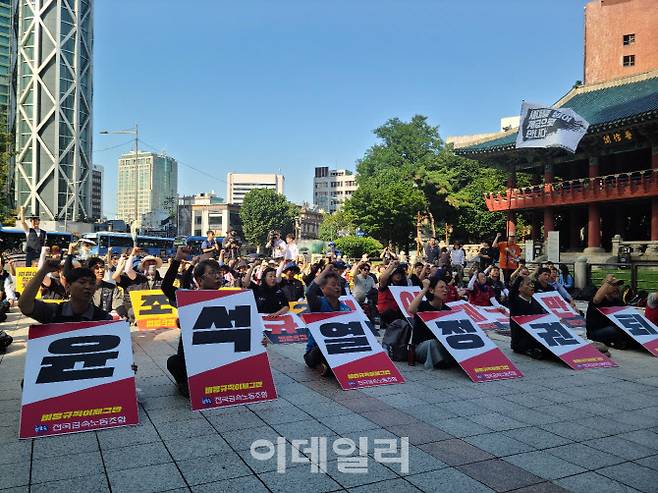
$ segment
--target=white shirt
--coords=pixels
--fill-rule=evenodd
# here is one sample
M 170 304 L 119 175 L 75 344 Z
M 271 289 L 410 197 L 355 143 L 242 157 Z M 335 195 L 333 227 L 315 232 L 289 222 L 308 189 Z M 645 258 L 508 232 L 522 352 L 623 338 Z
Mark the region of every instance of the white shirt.
M 283 258 L 286 252 L 287 248 L 286 243 L 280 239 L 274 242 L 273 246 L 273 250 L 272 257 L 275 258 Z
M 463 249 L 464 248 L 456 249 L 454 249 L 454 248 L 450 250 L 450 254 L 451 264 L 455 265 L 458 264 L 460 265 L 464 265 L 465 259 L 465 253 Z
M 284 257 L 287 260 L 296 260 L 299 254 L 299 251 L 297 246 L 295 242 L 294 242 L 287 244 L 287 245 Z

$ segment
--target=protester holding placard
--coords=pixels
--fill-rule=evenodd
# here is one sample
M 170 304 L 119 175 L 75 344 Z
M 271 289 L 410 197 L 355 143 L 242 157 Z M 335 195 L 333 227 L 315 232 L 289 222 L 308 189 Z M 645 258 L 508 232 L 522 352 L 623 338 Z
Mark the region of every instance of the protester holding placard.
M 629 347 L 636 347 L 637 343 L 633 339 L 620 329 L 615 326 L 607 317 L 597 309 L 601 307 L 606 307 L 625 306 L 621 294 L 620 287 L 625 281 L 616 279 L 613 275 L 609 274 L 598 290 L 589 304 L 586 314 L 586 325 L 587 337 L 592 340 L 600 342 L 608 346 L 618 349 L 625 349 Z
M 514 352 L 527 355 L 535 359 L 542 359 L 551 355 L 546 349 L 521 327 L 514 321 L 513 317 L 523 315 L 537 315 L 546 313 L 543 309 L 533 297 L 534 291 L 534 281 L 528 276 L 518 276 L 514 280 L 510 289 L 509 303 L 511 338 L 511 348 Z
M 423 289 L 414 299 L 409 306 L 408 312 L 414 316 L 412 338 L 410 342 L 410 350 L 415 351 L 415 360 L 424 364 L 425 369 L 443 369 L 451 367 L 456 364 L 455 360 L 436 338 L 436 337 L 423 321 L 418 317 L 417 313 L 427 311 L 450 311 L 449 307 L 445 305 L 445 299 L 447 295 L 446 281 L 434 277 L 423 281 Z
M 319 312 L 350 311 L 350 308 L 344 303 L 340 301 L 341 291 L 340 277 L 334 270 L 333 265 L 329 264 L 324 269 L 310 284 L 307 293 L 307 300 L 309 311 L 314 313 Z M 304 357 L 305 363 L 311 368 L 320 368 L 320 375 L 327 376 L 331 375 L 330 367 L 313 337 L 309 334 L 306 350 Z
M 60 261 L 48 258 L 37 272 L 34 278 L 30 281 L 19 299 L 19 307 L 24 315 L 30 317 L 43 324 L 52 323 L 74 322 L 100 320 L 111 320 L 109 313 L 96 306 L 92 303 L 93 296 L 96 289 L 96 276 L 92 270 L 85 268 L 75 268 L 71 270 L 67 279 L 70 298 L 66 303 L 46 303 L 36 299 L 37 292 L 43 280 L 49 272 L 57 271 L 60 267 Z

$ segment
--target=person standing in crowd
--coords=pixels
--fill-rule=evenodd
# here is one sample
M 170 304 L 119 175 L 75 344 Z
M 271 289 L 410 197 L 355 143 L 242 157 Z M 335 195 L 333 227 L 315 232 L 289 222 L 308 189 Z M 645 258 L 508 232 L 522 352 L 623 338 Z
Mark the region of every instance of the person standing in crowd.
M 620 287 L 625 281 L 616 279 L 613 275 L 609 274 L 599 288 L 588 306 L 586 314 L 586 329 L 587 337 L 591 340 L 601 342 L 607 346 L 619 349 L 625 349 L 631 347 L 637 347 L 635 340 L 613 324 L 598 308 L 609 307 L 625 306 L 621 294 Z
M 231 230 L 224 241 L 222 246 L 225 253 L 225 259 L 230 260 L 234 260 L 238 259 L 242 242 L 235 230 Z
M 220 249 L 219 245 L 215 237 L 214 231 L 208 229 L 206 239 L 201 243 L 202 258 L 216 258 L 217 254 Z
M 280 237 L 280 233 L 277 231 L 271 231 L 268 235 L 268 240 L 265 248 L 271 249 L 271 257 L 275 260 L 280 260 L 284 258 L 286 251 L 286 244 Z
M 295 262 L 299 256 L 299 252 L 298 247 L 296 243 L 294 234 L 290 233 L 286 235 L 286 250 L 284 256 L 284 260 L 289 260 Z
M 382 259 L 384 265 L 388 265 L 391 261 L 399 259 L 395 251 L 395 248 L 392 241 L 389 241 L 386 247 L 385 247 L 380 255 L 380 259 Z
M 339 299 L 341 294 L 340 276 L 335 272 L 332 264 L 328 264 L 324 269 L 310 284 L 307 293 L 307 301 L 309 312 L 313 313 L 320 312 L 330 312 L 339 311 L 344 312 L 351 311 L 349 307 Z M 313 337 L 309 334 L 304 356 L 304 360 L 308 367 L 313 368 L 319 368 L 321 376 L 330 376 L 331 372 L 330 367 Z
M 545 312 L 539 303 L 533 298 L 534 290 L 534 281 L 528 276 L 518 276 L 513 282 L 510 288 L 509 303 L 511 338 L 511 348 L 514 352 L 527 355 L 534 359 L 543 359 L 550 356 L 550 352 L 546 349 L 521 327 L 514 321 L 512 317 L 524 315 L 535 315 L 544 314 Z
M 468 293 L 468 299 L 469 303 L 480 306 L 492 306 L 491 299 L 495 297 L 495 293 L 493 288 L 487 281 L 486 273 L 476 271 L 471 278 L 466 289 Z
M 424 255 L 427 262 L 431 264 L 437 264 L 441 250 L 437 242 L 436 237 L 431 237 L 425 246 L 424 251 Z
M 42 247 L 46 245 L 47 232 L 39 228 L 40 222 L 39 217 L 34 215 L 29 217 L 30 225 L 26 222 L 25 211 L 24 207 L 20 207 L 19 212 L 19 222 L 26 235 L 26 239 L 24 251 L 26 255 L 25 260 L 25 266 L 30 267 L 32 266 L 33 261 L 38 259 L 40 255 Z
M 441 248 L 438 261 L 438 268 L 444 271 L 448 270 L 450 266 L 450 254 L 447 247 L 443 246 L 445 247 L 441 247 Z
M 68 273 L 67 284 L 70 297 L 68 301 L 61 303 L 48 303 L 35 299 L 42 282 L 48 273 L 57 271 L 60 267 L 60 261 L 47 257 L 35 275 L 29 282 L 19 299 L 19 307 L 23 315 L 32 318 L 41 324 L 107 320 L 113 319 L 110 314 L 93 304 L 92 300 L 96 289 L 96 276 L 92 270 L 80 267 L 74 268 Z
M 283 276 L 280 280 L 279 285 L 284 293 L 288 302 L 295 302 L 304 298 L 304 292 L 305 290 L 304 283 L 295 277 L 300 274 L 300 269 L 298 265 L 293 262 L 289 262 L 283 266 L 282 272 Z
M 514 232 L 509 234 L 507 241 L 499 241 L 502 235 L 498 233 L 492 245 L 493 248 L 497 248 L 499 253 L 499 265 L 503 272 L 504 279 L 507 284 L 511 283 L 511 275 L 519 266 L 521 254 L 520 247 L 516 244 Z
M 128 316 L 127 312 L 124 306 L 124 298 L 120 288 L 116 284 L 105 281 L 106 267 L 105 261 L 99 257 L 92 257 L 87 263 L 87 267 L 94 272 L 96 281 L 96 288 L 92 300 L 96 306 L 113 315 L 115 314 L 124 319 Z
M 453 247 L 450 251 L 450 267 L 455 277 L 455 282 L 458 287 L 463 286 L 464 268 L 466 259 L 465 258 L 465 252 L 460 242 L 455 240 Z
M 414 316 L 411 348 L 415 353 L 415 361 L 424 364 L 425 369 L 444 369 L 453 366 L 457 363 L 445 348 L 418 315 L 419 312 L 432 311 L 447 311 L 451 309 L 445 305 L 445 298 L 447 293 L 445 281 L 436 277 L 423 280 L 423 289 L 414 299 L 409 306 L 408 312 Z

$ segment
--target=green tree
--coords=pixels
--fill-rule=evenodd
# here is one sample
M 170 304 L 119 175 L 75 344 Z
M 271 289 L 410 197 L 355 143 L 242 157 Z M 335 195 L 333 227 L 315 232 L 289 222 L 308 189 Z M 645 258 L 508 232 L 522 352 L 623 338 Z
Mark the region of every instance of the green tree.
M 335 243 L 336 247 L 342 254 L 345 258 L 360 258 L 364 253 L 371 257 L 374 256 L 378 258 L 383 248 L 383 244 L 376 239 L 369 237 L 345 236 L 336 239 Z
M 240 210 L 240 218 L 245 239 L 256 246 L 264 246 L 267 240 L 268 233 L 273 230 L 277 230 L 283 235 L 293 231 L 297 211 L 295 206 L 286 200 L 284 195 L 270 189 L 253 189 L 246 194 Z
M 339 237 L 353 234 L 355 229 L 350 219 L 343 210 L 339 210 L 331 214 L 325 214 L 320 225 L 318 234 L 320 240 L 327 241 L 333 241 Z

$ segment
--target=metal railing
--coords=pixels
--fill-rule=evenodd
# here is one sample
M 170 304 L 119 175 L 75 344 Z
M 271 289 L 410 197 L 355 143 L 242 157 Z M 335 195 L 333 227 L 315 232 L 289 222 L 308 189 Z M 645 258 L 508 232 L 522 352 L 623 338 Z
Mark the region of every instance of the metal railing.
M 588 264 L 588 283 L 598 287 L 603 281 L 608 274 L 612 274 L 618 279 L 624 280 L 626 285 L 636 293 L 640 291 L 654 292 L 658 292 L 658 263 L 636 263 L 626 264 L 618 263 L 598 264 Z

